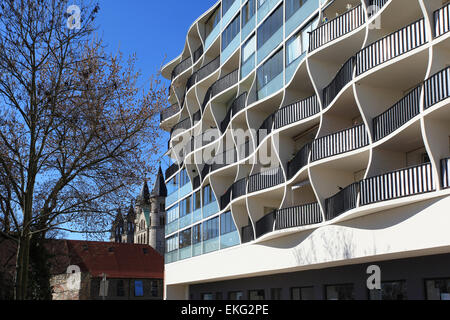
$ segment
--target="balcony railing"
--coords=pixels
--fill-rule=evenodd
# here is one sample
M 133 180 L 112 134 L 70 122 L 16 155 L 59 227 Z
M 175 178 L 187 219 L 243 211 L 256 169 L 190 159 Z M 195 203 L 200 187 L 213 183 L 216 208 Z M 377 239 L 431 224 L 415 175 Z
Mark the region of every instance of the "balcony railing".
M 206 107 L 212 96 L 212 87 L 213 86 L 209 87 L 206 93 L 203 101 L 202 106 L 201 108 L 202 112 L 203 113 Z
M 427 39 L 424 19 L 421 19 L 369 45 L 356 54 L 357 61 L 356 74 L 358 76 L 367 71 L 390 60 L 402 55 L 425 44 L 428 40 Z
M 165 178 L 167 179 L 175 174 L 180 168 L 180 166 L 176 163 L 172 164 L 165 172 Z
M 369 10 L 368 13 L 369 17 L 371 17 L 377 13 L 389 0 L 368 0 L 367 5 Z
M 232 116 L 236 115 L 239 112 L 244 109 L 245 109 L 246 105 L 247 96 L 247 92 L 244 92 L 237 98 L 235 100 L 232 104 L 231 108 L 232 112 Z
M 170 136 L 172 138 L 174 133 L 179 130 L 186 130 L 190 128 L 191 126 L 191 121 L 190 117 L 187 118 L 181 121 L 174 126 L 171 131 Z
M 308 164 L 310 152 L 311 152 L 312 143 L 308 143 L 300 150 L 292 160 L 288 162 L 288 178 L 289 180 L 293 178 L 300 170 Z
M 424 82 L 424 108 L 427 109 L 440 102 L 450 97 L 450 67 L 448 67 L 432 76 Z
M 238 198 L 247 194 L 247 188 L 248 178 L 246 177 L 242 179 L 241 179 L 233 184 L 232 187 L 232 200 L 234 200 Z
M 442 187 L 445 189 L 450 188 L 450 158 L 446 158 L 441 160 L 441 167 L 442 183 Z
M 274 122 L 275 122 L 274 127 L 275 130 L 310 117 L 320 112 L 320 108 L 317 97 L 316 95 L 310 97 L 300 101 L 294 103 L 282 108 L 276 112 Z
M 203 46 L 200 46 L 193 54 L 193 60 L 194 64 L 198 61 L 203 54 L 204 50 L 203 51 Z
M 299 206 L 277 210 L 275 219 L 276 221 L 275 230 L 279 230 L 310 225 L 318 224 L 323 222 L 323 219 L 320 208 L 318 203 L 312 203 Z
M 256 239 L 254 239 L 254 233 L 252 224 L 242 228 L 242 244 L 247 243 L 252 241 Z
M 211 165 L 211 172 L 218 170 L 224 167 L 234 163 L 237 162 L 237 153 L 235 148 L 234 147 L 221 153 L 215 156 L 212 164 Z
M 239 79 L 238 78 L 239 76 L 238 69 L 226 75 L 218 80 L 212 85 L 212 89 L 211 98 L 215 97 L 216 96 L 220 93 L 231 87 L 237 83 Z
M 255 225 L 256 237 L 257 239 L 266 234 L 274 231 L 275 223 L 276 211 L 274 211 L 266 215 L 258 221 L 257 221 Z
M 434 20 L 435 26 L 434 35 L 436 38 L 450 31 L 450 3 L 448 3 L 448 4 L 434 12 Z
M 194 86 L 197 81 L 198 73 L 196 72 L 194 72 L 189 78 L 186 85 L 186 93 Z
M 359 191 L 360 183 L 354 183 L 342 190 L 338 193 L 332 197 L 325 200 L 325 212 L 326 220 L 329 221 L 350 210 L 356 208 Z
M 412 167 L 369 178 L 361 181 L 360 184 L 361 199 L 360 201 L 362 206 L 383 201 L 391 200 L 414 195 L 435 191 L 435 184 L 433 180 L 433 176 L 431 163 L 427 163 Z
M 201 112 L 200 110 L 196 112 L 193 116 L 193 122 L 194 124 L 200 121 L 201 119 Z
M 180 107 L 178 104 L 174 104 L 166 109 L 160 113 L 160 122 L 162 122 L 173 116 L 179 112 L 180 111 Z
M 200 176 L 196 176 L 195 178 L 194 176 L 193 185 L 193 190 L 194 190 L 200 187 L 201 183 L 201 181 Z
M 204 180 L 208 174 L 209 174 L 211 169 L 211 165 L 207 163 L 206 163 L 203 168 L 201 174 L 202 180 Z
M 276 168 L 272 169 L 250 176 L 249 179 L 249 183 L 248 192 L 251 193 L 259 191 L 273 187 L 284 183 L 285 181 L 283 173 L 281 167 Z
M 220 206 L 221 210 L 223 210 L 227 207 L 231 200 L 231 196 L 232 188 L 231 186 L 221 198 L 220 201 Z
M 192 66 L 192 61 L 191 57 L 188 57 L 177 65 L 173 70 L 172 73 L 172 80 L 175 78 L 190 67 Z
M 312 145 L 312 153 L 311 162 L 316 161 L 348 152 L 367 146 L 369 144 L 369 140 L 365 125 L 362 124 L 357 126 L 315 140 Z
M 360 5 L 347 12 L 320 26 L 311 33 L 310 38 L 310 44 L 309 51 L 311 52 L 324 45 L 336 39 L 337 39 L 361 26 L 361 25 L 365 23 L 365 16 L 362 5 Z
M 377 141 L 387 136 L 401 127 L 420 113 L 420 101 L 422 86 L 418 86 L 393 106 L 382 114 L 373 119 L 374 140 Z
M 257 138 L 258 144 L 260 144 L 264 138 L 272 132 L 272 130 L 275 118 L 275 114 L 272 114 L 266 118 L 262 124 L 257 132 Z
M 353 75 L 355 64 L 355 57 L 351 57 L 342 67 L 337 74 L 330 84 L 323 90 L 323 102 L 324 108 L 328 107 L 331 103 L 337 96 L 344 87 L 353 79 Z
M 220 67 L 220 56 L 219 56 L 201 68 L 197 71 L 197 76 L 198 74 L 196 81 L 200 81 L 210 75 Z

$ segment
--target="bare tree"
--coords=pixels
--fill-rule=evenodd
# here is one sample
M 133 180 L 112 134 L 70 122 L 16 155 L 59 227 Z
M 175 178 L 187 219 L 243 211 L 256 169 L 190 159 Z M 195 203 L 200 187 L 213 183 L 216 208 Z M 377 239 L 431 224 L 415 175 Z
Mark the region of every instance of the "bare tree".
M 125 61 L 120 53 L 114 56 L 107 55 L 101 40 L 95 37 L 95 17 L 100 8 L 91 2 L 81 5 L 81 25 L 79 29 L 67 24 L 69 3 L 63 0 L 0 0 L 0 229 L 0 233 L 16 241 L 18 246 L 15 286 L 15 299 L 26 299 L 31 237 L 45 237 L 49 231 L 70 230 L 84 233 L 105 231 L 110 220 L 108 214 L 116 208 L 126 192 L 148 173 L 152 173 L 160 135 L 156 116 L 166 103 L 166 92 L 157 75 L 151 79 L 149 89 L 139 89 L 140 72 L 135 71 L 135 55 Z

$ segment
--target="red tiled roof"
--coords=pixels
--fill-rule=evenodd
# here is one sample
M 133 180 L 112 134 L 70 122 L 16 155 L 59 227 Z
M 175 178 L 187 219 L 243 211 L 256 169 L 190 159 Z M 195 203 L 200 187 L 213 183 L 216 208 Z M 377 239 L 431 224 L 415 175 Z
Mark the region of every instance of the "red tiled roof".
M 88 272 L 94 277 L 101 277 L 104 273 L 109 278 L 124 278 L 143 279 L 147 278 L 158 279 L 164 279 L 164 258 L 156 251 L 151 247 L 147 245 L 100 242 L 76 241 L 66 240 L 68 253 L 70 257 L 70 263 L 74 265 L 78 265 L 82 271 Z

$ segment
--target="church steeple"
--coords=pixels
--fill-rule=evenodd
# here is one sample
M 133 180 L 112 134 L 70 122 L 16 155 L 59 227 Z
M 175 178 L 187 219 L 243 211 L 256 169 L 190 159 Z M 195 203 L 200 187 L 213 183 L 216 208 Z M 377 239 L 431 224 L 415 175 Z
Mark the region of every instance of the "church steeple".
M 155 180 L 154 186 L 151 195 L 151 197 L 167 197 L 167 188 L 165 182 L 164 176 L 160 165 L 159 169 L 158 174 Z
M 137 198 L 137 204 L 142 206 L 149 205 L 150 203 L 150 193 L 149 188 L 147 182 L 147 180 L 144 180 L 144 183 L 141 190 L 139 195 Z

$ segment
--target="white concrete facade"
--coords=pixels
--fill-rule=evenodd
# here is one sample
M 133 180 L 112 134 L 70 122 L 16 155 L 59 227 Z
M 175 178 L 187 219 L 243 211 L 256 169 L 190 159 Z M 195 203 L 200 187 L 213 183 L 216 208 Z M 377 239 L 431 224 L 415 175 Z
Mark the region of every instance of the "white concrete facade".
M 309 0 L 294 12 L 288 12 L 288 0 L 270 1 L 255 10 L 253 32 L 242 21 L 250 1 L 220 1 L 189 28 L 183 53 L 163 68 L 163 76 L 172 80 L 169 100 L 173 105 L 161 117 L 161 128 L 171 132 L 168 155 L 175 163 L 166 173 L 167 186 L 185 171 L 192 185 L 187 192 L 181 183 L 176 197 L 170 189 L 165 211 L 178 208 L 166 227 L 166 242 L 165 293 L 167 299 L 189 299 L 189 285 L 388 260 L 450 253 L 450 197 L 450 22 L 448 1 L 434 0 L 341 0 L 329 1 Z M 247 45 L 254 35 L 269 39 L 254 51 L 255 58 L 245 59 Z M 282 36 L 265 31 L 276 15 L 282 11 Z M 212 13 L 227 2 L 227 12 L 220 13 L 221 21 L 207 34 Z M 205 189 L 210 186 L 218 208 L 212 212 L 205 202 Z M 237 239 L 232 240 L 223 218 L 230 211 Z M 238 15 L 241 22 L 238 34 L 229 42 L 230 26 Z M 216 218 L 218 230 L 205 234 L 207 224 Z M 195 195 L 198 191 L 202 206 L 196 219 Z M 291 46 L 296 40 L 308 44 L 308 49 L 298 49 L 303 45 Z M 222 154 L 231 161 L 214 165 Z M 309 26 L 313 26 L 310 39 L 303 38 Z M 250 60 L 254 59 L 254 67 L 245 72 Z M 193 236 L 198 225 L 200 238 Z M 298 57 L 289 63 L 291 55 Z M 257 134 L 262 128 L 266 134 Z

